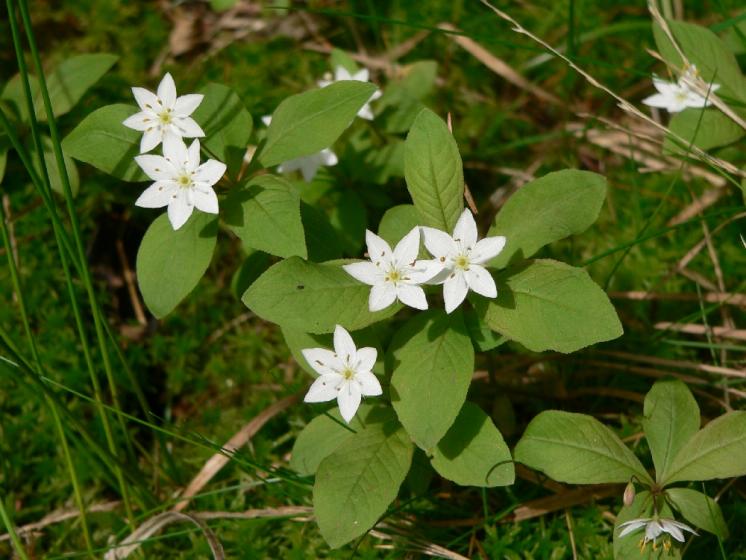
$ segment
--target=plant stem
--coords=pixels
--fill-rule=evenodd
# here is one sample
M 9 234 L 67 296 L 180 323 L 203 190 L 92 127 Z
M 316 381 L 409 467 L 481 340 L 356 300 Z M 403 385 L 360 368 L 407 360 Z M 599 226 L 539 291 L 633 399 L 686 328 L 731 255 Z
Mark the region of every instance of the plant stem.
M 15 549 L 22 560 L 30 560 L 18 536 L 5 508 L 4 497 L 0 495 L 0 517 L 1 517 Z

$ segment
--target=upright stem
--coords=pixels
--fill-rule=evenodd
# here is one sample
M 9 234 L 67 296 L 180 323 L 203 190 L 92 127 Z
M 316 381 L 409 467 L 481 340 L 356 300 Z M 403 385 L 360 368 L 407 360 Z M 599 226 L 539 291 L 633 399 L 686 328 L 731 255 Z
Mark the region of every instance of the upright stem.
M 66 255 L 62 248 L 63 242 L 55 226 L 55 234 L 64 270 L 76 323 L 84 356 L 94 390 L 94 395 L 106 438 L 109 450 L 115 457 L 117 449 L 107 414 L 102 405 L 100 385 L 95 371 L 82 316 L 75 293 Z M 13 0 L 6 0 L 12 37 L 15 48 L 30 120 L 32 136 L 39 160 L 46 193 L 51 202 L 51 185 L 43 157 L 43 150 L 26 66 L 16 20 Z M 43 71 L 34 39 L 25 1 L 19 3 L 21 15 L 27 34 L 30 49 L 38 75 L 38 81 L 47 114 L 57 164 L 60 166 L 61 158 L 60 140 L 52 111 Z M 110 384 L 112 379 L 106 344 L 103 338 L 91 281 L 88 269 L 85 265 L 85 254 L 79 232 L 79 225 L 74 210 L 71 214 L 71 220 L 75 247 L 82 277 L 89 299 L 93 301 L 92 309 L 103 360 Z M 133 522 L 134 518 L 129 501 L 129 494 L 120 468 L 116 466 L 115 473 L 128 517 Z M 72 206 L 72 193 L 63 161 L 60 171 L 69 211 Z M 50 208 L 51 212 L 56 213 L 53 203 Z
M 37 374 L 42 376 L 43 372 L 40 356 L 31 329 L 19 276 L 11 248 L 10 237 L 4 207 L 0 203 L 0 218 L 3 242 L 6 249 L 6 254 L 12 282 L 19 306 L 22 323 L 25 331 Z M 85 505 L 83 500 L 78 477 L 73 462 L 62 422 L 55 403 L 47 396 L 45 400 L 51 412 L 61 445 L 71 480 L 77 505 L 80 511 L 81 520 L 84 538 L 89 555 L 93 558 L 93 547 L 87 520 Z

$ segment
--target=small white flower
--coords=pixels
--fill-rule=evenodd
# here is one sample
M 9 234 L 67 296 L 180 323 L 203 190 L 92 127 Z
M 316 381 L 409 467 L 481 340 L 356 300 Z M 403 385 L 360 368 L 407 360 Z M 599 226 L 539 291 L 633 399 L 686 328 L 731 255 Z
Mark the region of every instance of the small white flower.
M 643 103 L 652 107 L 662 108 L 671 113 L 675 113 L 680 112 L 687 108 L 702 108 L 710 105 L 711 101 L 693 90 L 690 83 L 698 79 L 698 73 L 695 65 L 690 65 L 677 82 L 669 82 L 654 76 L 653 81 L 654 87 L 659 92 L 644 99 Z M 719 84 L 711 84 L 710 91 L 713 92 L 720 88 Z
M 369 308 L 371 312 L 379 311 L 393 304 L 397 299 L 406 305 L 423 311 L 428 308 L 424 291 L 419 285 L 430 279 L 441 270 L 440 266 L 434 265 L 432 261 L 417 261 L 420 244 L 420 229 L 416 227 L 401 239 L 393 251 L 387 242 L 370 231 L 366 230 L 367 249 L 370 260 L 344 265 L 344 270 L 359 281 L 372 286 L 369 296 Z
M 359 70 L 352 75 L 345 67 L 339 66 L 335 68 L 334 79 L 323 79 L 318 81 L 318 85 L 322 88 L 339 81 L 351 81 L 369 82 L 369 71 L 365 68 Z M 383 96 L 381 90 L 376 90 L 371 96 L 364 106 L 358 111 L 357 116 L 367 120 L 373 120 L 374 116 L 369 103 Z
M 124 126 L 144 132 L 140 145 L 140 152 L 144 153 L 150 151 L 163 141 L 168 136 L 192 138 L 205 136 L 204 131 L 200 127 L 190 116 L 203 100 L 203 94 L 190 94 L 177 97 L 175 83 L 170 73 L 166 73 L 159 85 L 155 94 L 141 87 L 133 87 L 132 91 L 141 111 L 123 121 Z
M 656 517 L 650 518 L 640 518 L 625 522 L 619 525 L 620 532 L 619 537 L 623 537 L 640 529 L 644 528 L 645 534 L 640 543 L 640 548 L 642 552 L 649 541 L 652 542 L 654 551 L 656 549 L 658 540 L 662 534 L 666 533 L 682 544 L 685 540 L 683 531 L 687 531 L 695 535 L 698 535 L 692 528 L 685 524 L 672 519 Z M 666 550 L 671 546 L 670 540 L 663 538 L 663 545 Z
M 196 138 L 188 149 L 180 137 L 168 136 L 164 140 L 163 149 L 165 157 L 149 154 L 137 156 L 135 160 L 147 175 L 155 182 L 142 193 L 135 205 L 146 208 L 159 208 L 168 205 L 168 216 L 174 230 L 179 229 L 188 219 L 192 213 L 194 206 L 205 213 L 218 214 L 218 199 L 212 187 L 225 173 L 226 167 L 224 163 L 211 159 L 200 165 L 200 143 Z
M 334 166 L 338 163 L 338 159 L 335 153 L 331 149 L 327 148 L 317 153 L 297 158 L 281 163 L 278 167 L 279 173 L 290 173 L 296 171 L 300 171 L 303 177 L 304 181 L 311 183 L 321 166 Z M 267 126 L 271 124 L 272 117 L 268 115 L 262 117 L 262 122 Z
M 307 362 L 319 375 L 304 398 L 305 402 L 313 403 L 337 400 L 341 415 L 347 423 L 351 421 L 360 405 L 362 396 L 377 396 L 382 394 L 382 388 L 377 378 L 372 372 L 377 356 L 376 348 L 369 347 L 357 349 L 351 336 L 342 326 L 336 325 L 334 333 L 334 351 L 322 348 L 303 349 L 302 353 Z
M 478 241 L 477 227 L 470 210 L 465 209 L 457 222 L 452 236 L 438 229 L 422 226 L 425 247 L 435 257 L 435 261 L 427 261 L 439 265 L 440 271 L 430 282 L 444 285 L 445 310 L 449 314 L 462 303 L 470 289 L 483 296 L 494 299 L 497 295 L 497 289 L 493 278 L 483 265 L 498 255 L 504 248 L 506 241 L 504 236 L 488 237 Z

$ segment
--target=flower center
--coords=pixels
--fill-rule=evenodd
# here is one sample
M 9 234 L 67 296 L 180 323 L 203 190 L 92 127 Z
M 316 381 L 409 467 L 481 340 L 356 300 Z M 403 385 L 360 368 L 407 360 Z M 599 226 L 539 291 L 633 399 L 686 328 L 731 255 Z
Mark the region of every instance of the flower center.
M 470 261 L 468 255 L 461 254 L 454 259 L 454 266 L 459 269 L 465 270 L 469 270 Z
M 177 183 L 183 188 L 188 188 L 192 186 L 192 180 L 190 175 L 188 174 L 181 174 L 177 179 Z
M 355 376 L 355 371 L 348 367 L 346 367 L 342 370 L 341 375 L 342 375 L 344 379 L 348 381 L 353 379 Z
M 394 283 L 395 284 L 402 280 L 402 276 L 399 270 L 396 269 L 392 269 L 387 273 L 385 277 L 385 281 Z
M 164 124 L 170 124 L 172 121 L 172 115 L 171 117 L 172 110 L 170 109 L 165 109 L 165 110 L 161 112 L 158 116 L 161 123 Z

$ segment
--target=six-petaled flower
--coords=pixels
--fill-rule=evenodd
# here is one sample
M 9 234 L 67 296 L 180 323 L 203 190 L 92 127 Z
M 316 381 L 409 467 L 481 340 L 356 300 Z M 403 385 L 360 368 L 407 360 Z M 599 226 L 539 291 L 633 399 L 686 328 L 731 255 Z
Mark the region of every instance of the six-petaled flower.
M 186 138 L 202 137 L 205 135 L 202 129 L 190 116 L 203 100 L 203 94 L 189 94 L 177 97 L 175 84 L 171 75 L 167 72 L 159 84 L 156 94 L 140 87 L 133 87 L 132 91 L 141 111 L 127 118 L 123 123 L 127 127 L 143 132 L 140 145 L 140 153 L 148 152 L 169 137 Z
M 677 82 L 666 81 L 654 76 L 653 85 L 658 92 L 642 100 L 648 106 L 664 109 L 670 113 L 678 113 L 687 108 L 702 108 L 711 105 L 711 100 L 694 90 L 691 83 L 698 79 L 698 73 L 695 65 L 690 65 Z M 715 92 L 720 86 L 714 83 L 709 86 L 709 92 Z
M 322 348 L 303 349 L 302 353 L 307 362 L 319 375 L 305 396 L 304 401 L 310 403 L 324 402 L 336 399 L 343 419 L 349 423 L 355 415 L 363 396 L 377 396 L 382 394 L 382 387 L 372 370 L 377 358 L 377 349 L 370 347 L 357 348 L 350 334 L 343 327 L 336 325 L 333 339 L 334 351 Z
M 668 534 L 682 544 L 685 540 L 683 531 L 687 531 L 693 534 L 697 535 L 696 531 L 684 523 L 671 519 L 655 516 L 651 518 L 638 518 L 623 523 L 619 525 L 620 532 L 619 537 L 623 537 L 638 530 L 643 529 L 645 533 L 643 537 L 640 541 L 640 548 L 642 552 L 650 541 L 654 550 L 657 548 L 659 538 L 667 551 L 671 545 L 670 539 L 666 538 L 664 534 Z
M 180 138 L 170 136 L 165 139 L 163 147 L 164 156 L 146 154 L 138 156 L 134 159 L 147 175 L 155 182 L 143 192 L 136 202 L 137 206 L 148 208 L 157 208 L 168 206 L 168 216 L 174 230 L 179 229 L 190 217 L 195 207 L 205 213 L 218 214 L 218 199 L 212 187 L 225 174 L 226 164 L 211 159 L 200 165 L 200 141 L 195 139 L 188 149 Z

